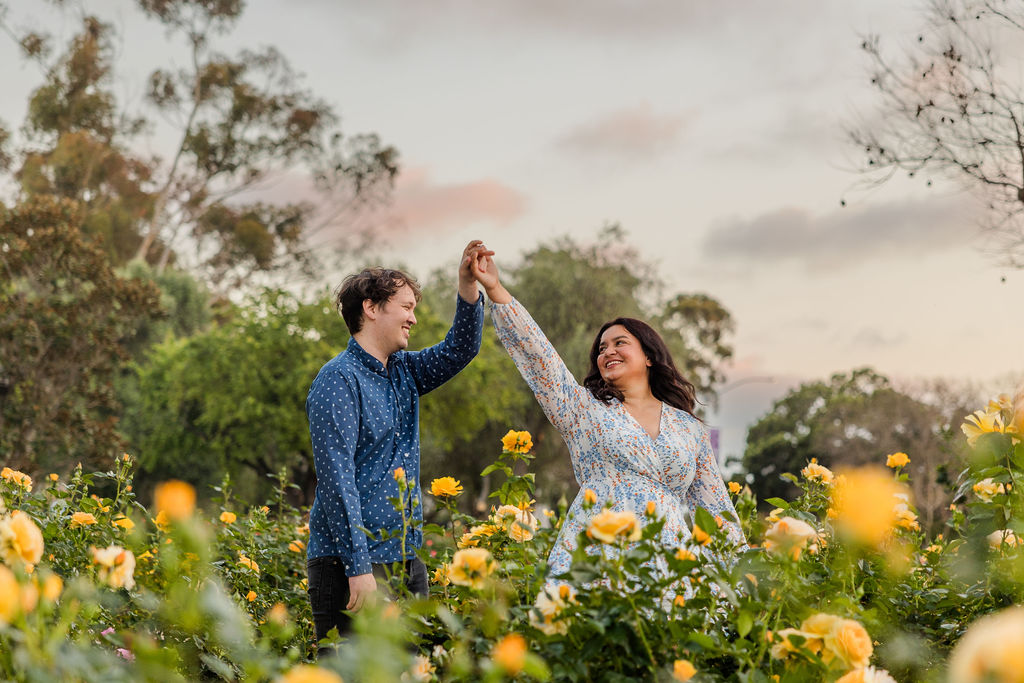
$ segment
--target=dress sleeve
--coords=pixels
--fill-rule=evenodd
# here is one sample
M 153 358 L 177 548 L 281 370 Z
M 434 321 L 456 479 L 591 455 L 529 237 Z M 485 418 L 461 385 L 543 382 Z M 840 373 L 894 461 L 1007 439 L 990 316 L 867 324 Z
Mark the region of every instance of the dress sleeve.
M 734 518 L 739 518 L 720 473 L 707 429 L 702 427 L 696 460 L 696 469 L 693 481 L 686 494 L 686 502 L 692 513 L 698 508 L 703 508 L 716 516 L 728 511 Z M 741 548 L 747 545 L 742 530 L 737 523 L 726 520 L 724 524 L 728 537 L 732 543 Z
M 315 384 L 307 400 L 307 410 L 317 482 L 317 498 L 324 503 L 330 533 L 339 547 L 346 575 L 351 576 L 371 573 L 372 569 L 369 557 L 367 538 L 362 530 L 363 520 L 360 498 L 356 482 L 354 456 L 358 440 L 359 402 L 348 382 L 338 374 L 331 380 Z
M 576 380 L 539 327 L 522 304 L 513 298 L 508 304 L 491 304 L 492 318 L 498 337 L 535 396 L 549 420 L 563 436 L 579 423 L 585 412 L 586 391 Z

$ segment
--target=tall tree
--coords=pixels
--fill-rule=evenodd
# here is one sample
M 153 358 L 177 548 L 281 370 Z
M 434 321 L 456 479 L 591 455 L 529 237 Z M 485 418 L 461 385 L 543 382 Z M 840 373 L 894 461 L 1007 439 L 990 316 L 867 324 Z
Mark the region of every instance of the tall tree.
M 903 451 L 910 456 L 911 485 L 923 526 L 933 529 L 946 518 L 945 511 L 951 499 L 950 486 L 944 475 L 947 470 L 954 471 L 963 456 L 959 425 L 968 409 L 947 392 L 930 391 L 932 398 L 941 398 L 940 402 L 925 402 L 893 388 L 889 379 L 865 367 L 849 373 L 837 373 L 827 381 L 808 382 L 795 389 L 774 404 L 771 410 L 749 429 L 743 463 L 753 480 L 753 488 L 761 499 L 772 497 L 792 498 L 797 492 L 795 486 L 780 476 L 785 473 L 797 474 L 813 457 L 827 467 L 851 467 L 869 464 L 883 465 L 888 454 Z
M 161 270 L 174 260 L 199 273 L 216 288 L 227 291 L 257 274 L 294 266 L 308 271 L 314 267 L 316 248 L 324 246 L 323 233 L 338 235 L 337 219 L 387 195 L 397 171 L 397 152 L 372 134 L 343 137 L 332 106 L 306 89 L 284 56 L 273 48 L 243 49 L 233 56 L 218 50 L 218 43 L 229 40 L 244 7 L 240 0 L 136 0 L 140 10 L 174 35 L 188 54 L 188 66 L 179 70 L 157 69 L 149 76 L 146 107 L 141 116 L 127 116 L 120 108 L 109 87 L 116 74 L 113 28 L 98 18 L 86 16 L 82 30 L 52 64 L 49 60 L 50 38 L 41 34 L 17 34 L 0 10 L 0 25 L 18 39 L 26 55 L 44 66 L 44 84 L 33 93 L 26 127 L 31 143 L 16 167 L 24 195 L 57 194 L 87 203 L 85 228 L 107 239 L 107 248 L 117 264 L 134 257 L 154 263 Z M 286 175 L 308 184 L 310 201 L 268 202 L 262 198 L 268 183 Z M 169 160 L 143 158 L 136 152 L 155 130 L 164 136 L 169 124 L 174 137 Z
M 79 207 L 72 201 L 39 197 L 0 214 L 0 432 L 0 453 L 4 462 L 32 470 L 82 459 L 96 465 L 112 455 L 122 444 L 116 430 L 119 409 L 111 384 L 128 344 L 144 321 L 161 314 L 157 290 L 144 281 L 119 277 L 110 266 L 105 254 L 82 234 Z
M 983 202 L 982 226 L 998 237 L 1006 262 L 1019 267 L 1024 264 L 1024 87 L 1019 68 L 1019 46 L 1024 35 L 1024 6 L 1003 0 L 931 0 L 926 11 L 921 31 L 904 54 L 893 56 L 876 36 L 867 37 L 861 46 L 871 61 L 871 83 L 879 99 L 878 114 L 850 131 L 852 141 L 864 154 L 864 168 L 873 182 L 884 182 L 899 172 L 949 179 L 969 190 Z

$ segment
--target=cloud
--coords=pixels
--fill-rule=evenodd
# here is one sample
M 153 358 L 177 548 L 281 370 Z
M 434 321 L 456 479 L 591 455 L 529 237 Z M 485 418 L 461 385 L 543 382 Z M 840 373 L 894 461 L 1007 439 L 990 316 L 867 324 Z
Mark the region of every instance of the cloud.
M 649 104 L 645 103 L 637 107 L 620 110 L 574 128 L 556 140 L 556 147 L 568 152 L 589 155 L 597 154 L 614 156 L 620 158 L 647 158 L 665 151 L 676 143 L 685 127 L 693 117 L 693 112 L 665 115 L 655 114 Z
M 748 220 L 736 219 L 722 221 L 712 227 L 701 246 L 707 258 L 765 264 L 786 260 L 801 262 L 809 269 L 848 266 L 882 256 L 935 252 L 967 244 L 973 235 L 970 205 L 963 197 L 935 197 L 879 204 L 860 208 L 844 208 L 825 215 L 813 216 L 805 209 L 788 207 L 765 213 Z
M 526 200 L 521 193 L 493 179 L 485 179 L 466 183 L 440 184 L 435 182 L 426 168 L 419 167 L 404 170 L 397 180 L 392 204 L 387 211 L 388 222 L 395 222 L 415 232 L 441 232 L 483 221 L 501 224 L 506 224 L 522 215 L 526 206 Z

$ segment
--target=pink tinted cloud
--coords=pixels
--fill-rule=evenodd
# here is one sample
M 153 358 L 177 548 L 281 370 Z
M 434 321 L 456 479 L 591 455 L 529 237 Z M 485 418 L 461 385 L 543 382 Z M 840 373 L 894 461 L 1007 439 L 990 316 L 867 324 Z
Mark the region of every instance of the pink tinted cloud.
M 663 151 L 675 143 L 693 117 L 693 112 L 666 114 L 655 113 L 649 104 L 645 103 L 636 107 L 620 110 L 590 122 L 579 125 L 562 136 L 555 142 L 558 147 L 571 152 L 611 154 L 620 157 L 645 158 Z
M 426 168 L 417 167 L 403 170 L 396 182 L 392 206 L 388 212 L 395 221 L 411 230 L 437 232 L 482 221 L 506 224 L 522 215 L 527 203 L 521 193 L 493 179 L 485 179 L 468 183 L 441 184 L 434 182 Z

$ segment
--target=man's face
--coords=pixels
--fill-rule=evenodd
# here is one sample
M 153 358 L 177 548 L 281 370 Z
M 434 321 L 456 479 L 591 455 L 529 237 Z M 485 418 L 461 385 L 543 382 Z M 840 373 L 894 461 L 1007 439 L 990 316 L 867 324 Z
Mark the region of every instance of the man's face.
M 368 322 L 372 325 L 373 333 L 379 342 L 383 350 L 389 354 L 407 348 L 411 328 L 417 321 L 414 312 L 417 302 L 412 289 L 407 285 L 403 285 L 388 301 L 375 308 L 376 319 Z

